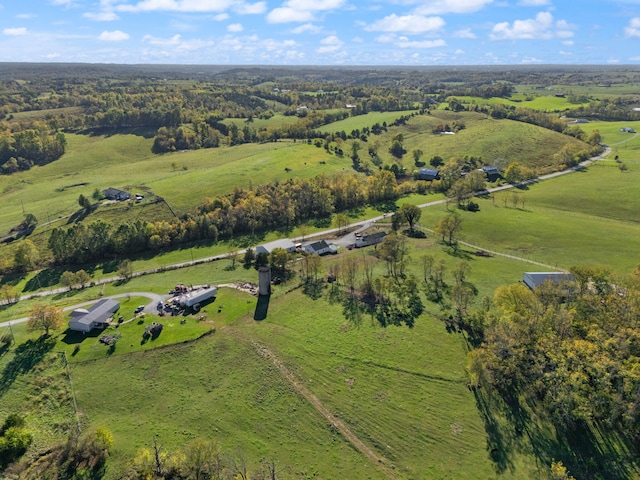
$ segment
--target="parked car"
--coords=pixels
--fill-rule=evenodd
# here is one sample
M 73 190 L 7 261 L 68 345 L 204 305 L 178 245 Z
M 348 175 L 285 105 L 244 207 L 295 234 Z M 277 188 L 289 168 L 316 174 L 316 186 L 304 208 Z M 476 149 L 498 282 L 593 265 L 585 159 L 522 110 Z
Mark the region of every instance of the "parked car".
M 137 307 L 136 308 L 134 311 L 135 314 L 139 313 L 143 311 L 145 307 L 144 305 L 141 305 Z

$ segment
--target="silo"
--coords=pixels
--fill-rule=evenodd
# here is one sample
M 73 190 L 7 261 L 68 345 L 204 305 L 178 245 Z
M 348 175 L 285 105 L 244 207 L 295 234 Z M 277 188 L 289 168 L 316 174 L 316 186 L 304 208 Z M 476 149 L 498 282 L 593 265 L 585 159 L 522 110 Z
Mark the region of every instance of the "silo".
M 271 294 L 271 271 L 269 267 L 264 266 L 259 268 L 259 295 L 267 296 Z

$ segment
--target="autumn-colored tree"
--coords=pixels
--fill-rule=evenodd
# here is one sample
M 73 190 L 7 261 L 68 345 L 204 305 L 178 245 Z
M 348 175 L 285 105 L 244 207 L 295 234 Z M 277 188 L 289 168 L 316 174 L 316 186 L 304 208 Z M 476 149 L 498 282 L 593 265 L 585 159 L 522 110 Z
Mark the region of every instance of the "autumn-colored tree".
M 44 330 L 46 336 L 48 336 L 51 330 L 59 329 L 63 324 L 63 316 L 62 311 L 51 305 L 35 304 L 32 309 L 27 324 L 27 329 L 30 331 Z

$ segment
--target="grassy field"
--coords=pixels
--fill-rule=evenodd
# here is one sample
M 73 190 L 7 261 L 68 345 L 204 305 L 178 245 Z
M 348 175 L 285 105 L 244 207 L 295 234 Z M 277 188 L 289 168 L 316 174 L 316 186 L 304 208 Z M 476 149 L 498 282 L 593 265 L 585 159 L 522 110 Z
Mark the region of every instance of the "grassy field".
M 321 478 L 337 478 L 349 471 L 349 478 L 382 478 L 374 467 L 347 445 L 281 378 L 270 363 L 259 356 L 247 341 L 257 341 L 269 348 L 319 399 L 375 451 L 389 460 L 401 478 L 491 478 L 498 473 L 488 456 L 484 421 L 475 407 L 474 395 L 466 388 L 464 337 L 448 333 L 441 322 L 423 314 L 414 329 L 398 328 L 380 329 L 367 321 L 356 329 L 342 317 L 341 306 L 328 303 L 325 297 L 313 301 L 299 290 L 286 293 L 290 286 L 279 289 L 271 301 L 267 320 L 255 323 L 252 316 L 255 299 L 250 298 L 250 311 L 242 314 L 243 294 L 238 294 L 238 319 L 217 328 L 216 333 L 190 345 L 110 357 L 98 362 L 73 362 L 71 369 L 80 409 L 89 426 L 108 425 L 117 439 L 113 454 L 114 470 L 139 447 L 148 446 L 156 433 L 167 449 L 202 435 L 214 439 L 230 452 L 241 447 L 248 460 L 271 455 L 295 472 L 315 473 Z M 526 267 L 505 259 L 471 257 L 472 281 L 477 283 L 481 295 L 490 293 L 497 283 L 517 281 Z M 459 262 L 430 240 L 411 241 L 414 258 L 428 251 L 447 261 L 448 269 Z M 513 454 L 514 471 L 501 473 L 500 478 L 528 478 L 532 471 L 529 457 Z M 364 252 L 355 250 L 349 254 L 360 257 Z M 102 379 L 108 375 L 111 385 L 104 385 Z M 224 312 L 232 300 L 226 299 Z
M 448 111 L 436 111 L 429 115 L 413 117 L 403 128 L 405 150 L 410 153 L 416 147 L 424 152 L 423 160 L 438 154 L 446 160 L 453 157 L 475 156 L 480 157 L 488 164 L 502 163 L 506 166 L 513 161 L 533 167 L 552 164 L 552 155 L 566 144 L 572 144 L 584 149 L 586 145 L 572 138 L 529 124 L 507 120 L 495 120 L 483 114 L 468 112 L 455 113 Z M 454 135 L 433 135 L 431 129 L 439 124 L 452 124 L 453 121 L 463 122 L 467 127 Z M 410 155 L 406 155 L 404 161 L 407 167 L 414 163 Z M 390 129 L 390 136 L 400 130 Z
M 567 98 L 555 97 L 553 94 L 549 95 L 533 95 L 515 94 L 508 98 L 501 98 L 495 97 L 487 99 L 479 97 L 466 96 L 454 97 L 464 104 L 490 105 L 501 104 L 518 108 L 524 108 L 547 112 L 561 112 L 569 109 L 573 109 L 586 104 L 580 104 L 570 103 Z
M 331 123 L 318 128 L 322 132 L 332 133 L 344 131 L 348 134 L 352 131 L 357 129 L 361 130 L 366 127 L 371 127 L 378 122 L 381 126 L 385 122 L 389 125 L 399 118 L 416 112 L 410 109 L 409 111 L 379 112 L 372 112 L 362 115 L 352 116 L 343 120 Z

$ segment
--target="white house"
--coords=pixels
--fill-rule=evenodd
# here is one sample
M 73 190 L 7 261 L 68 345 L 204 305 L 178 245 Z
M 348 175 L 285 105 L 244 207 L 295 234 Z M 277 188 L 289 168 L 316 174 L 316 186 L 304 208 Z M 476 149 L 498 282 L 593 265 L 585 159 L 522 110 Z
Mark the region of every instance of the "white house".
M 306 244 L 302 247 L 307 253 L 312 254 L 322 255 L 327 254 L 335 254 L 338 250 L 336 246 L 327 242 L 323 240 L 318 241 Z
M 71 314 L 71 319 L 69 322 L 69 329 L 75 331 L 79 331 L 84 333 L 88 333 L 95 328 L 103 328 L 107 325 L 109 320 L 120 308 L 120 302 L 110 299 L 101 299 L 88 309 L 80 309 L 74 310 Z

